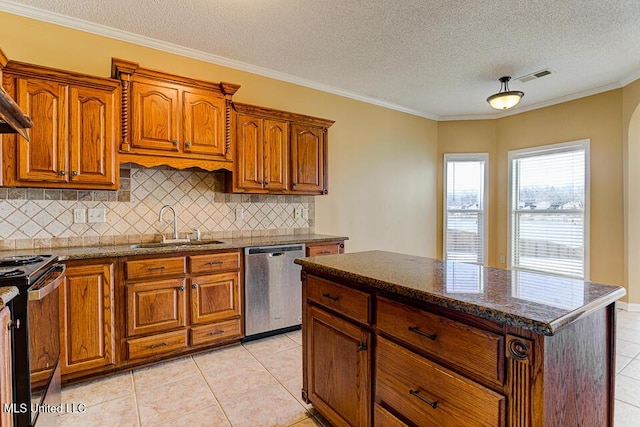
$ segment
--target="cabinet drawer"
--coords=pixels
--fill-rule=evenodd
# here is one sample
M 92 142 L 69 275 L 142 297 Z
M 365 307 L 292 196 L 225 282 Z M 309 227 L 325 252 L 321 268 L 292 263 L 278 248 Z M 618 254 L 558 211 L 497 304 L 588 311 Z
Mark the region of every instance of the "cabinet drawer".
M 203 273 L 207 274 L 225 271 L 235 270 L 239 269 L 240 262 L 239 257 L 239 252 L 234 252 L 232 253 L 225 253 L 189 256 L 190 272 L 193 273 Z
M 435 356 L 441 360 L 445 360 L 494 382 L 502 384 L 504 380 L 504 368 L 502 363 L 504 356 L 504 341 L 502 336 L 411 307 L 399 304 L 383 298 L 378 298 L 377 311 L 377 329 Z
M 308 299 L 326 307 L 332 309 L 353 319 L 365 323 L 370 323 L 371 294 L 352 289 L 308 274 L 307 279 L 307 295 Z
M 184 257 L 177 257 L 173 258 L 161 258 L 129 261 L 125 262 L 125 276 L 127 280 L 143 279 L 147 279 L 178 274 L 184 274 L 186 270 L 185 265 L 186 265 Z
M 190 332 L 191 340 L 191 345 L 195 346 L 209 344 L 233 338 L 241 338 L 240 325 L 240 319 L 235 319 L 233 320 L 223 321 L 208 325 L 198 326 L 192 327 Z
M 383 338 L 379 337 L 376 356 L 376 401 L 385 403 L 404 415 L 411 422 L 421 426 L 471 426 L 494 427 L 505 425 L 505 398 L 497 393 L 455 373 L 437 364 Z
M 408 427 L 408 425 L 398 419 L 392 414 L 382 407 L 376 403 L 374 406 L 374 427 Z
M 134 359 L 143 358 L 159 354 L 168 353 L 180 350 L 187 347 L 187 331 L 183 330 L 140 338 L 127 340 L 128 359 Z
M 335 242 L 331 243 L 314 245 L 307 245 L 306 250 L 306 256 L 308 257 L 328 255 L 334 254 L 338 254 L 343 252 L 344 244 L 341 242 Z

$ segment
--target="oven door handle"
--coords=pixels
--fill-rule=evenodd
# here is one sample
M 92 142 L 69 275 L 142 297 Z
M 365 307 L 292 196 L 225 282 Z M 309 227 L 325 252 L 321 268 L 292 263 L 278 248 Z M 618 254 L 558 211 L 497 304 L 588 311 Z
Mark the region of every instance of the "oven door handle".
M 29 301 L 36 301 L 40 300 L 58 288 L 64 279 L 66 269 L 66 265 L 62 264 L 56 264 L 40 279 L 28 290 L 28 297 Z

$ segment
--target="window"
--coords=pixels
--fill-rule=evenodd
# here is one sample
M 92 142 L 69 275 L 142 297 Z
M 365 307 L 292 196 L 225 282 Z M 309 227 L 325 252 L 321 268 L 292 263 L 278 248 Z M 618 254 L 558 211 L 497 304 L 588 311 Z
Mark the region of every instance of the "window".
M 486 232 L 487 226 L 486 204 L 487 196 L 487 170 L 488 154 L 445 154 L 444 163 L 444 194 L 445 200 L 443 250 L 445 260 L 461 261 L 482 264 L 486 262 L 487 246 Z
M 510 267 L 516 269 L 550 272 L 584 279 L 588 278 L 588 198 L 589 190 L 588 185 L 589 141 L 580 141 L 509 152 L 510 174 Z

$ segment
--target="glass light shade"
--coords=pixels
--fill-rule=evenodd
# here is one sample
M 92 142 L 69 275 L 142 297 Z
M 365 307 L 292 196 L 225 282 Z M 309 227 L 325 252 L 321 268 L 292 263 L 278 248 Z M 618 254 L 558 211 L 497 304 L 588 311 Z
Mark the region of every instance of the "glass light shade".
M 489 103 L 492 108 L 499 110 L 505 110 L 513 107 L 519 103 L 521 99 L 524 95 L 524 93 L 520 91 L 509 91 L 507 92 L 501 92 L 493 95 L 487 98 L 487 102 Z

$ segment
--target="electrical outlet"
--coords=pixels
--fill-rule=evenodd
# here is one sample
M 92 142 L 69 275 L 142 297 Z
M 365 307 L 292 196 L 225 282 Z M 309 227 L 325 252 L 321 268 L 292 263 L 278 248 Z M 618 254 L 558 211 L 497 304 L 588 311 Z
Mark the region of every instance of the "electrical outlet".
M 102 223 L 106 222 L 106 216 L 105 209 L 103 208 L 91 208 L 89 209 L 88 210 L 88 222 L 91 223 Z
M 236 221 L 243 221 L 244 219 L 244 209 L 242 208 L 236 208 L 235 211 L 235 217 Z
M 302 206 L 298 206 L 294 208 L 294 219 L 301 219 L 303 215 L 303 208 Z
M 506 262 L 505 256 L 503 255 L 502 254 L 499 258 L 501 264 L 505 264 Z
M 87 210 L 80 208 L 73 210 L 73 222 L 76 223 L 86 223 L 86 211 Z

